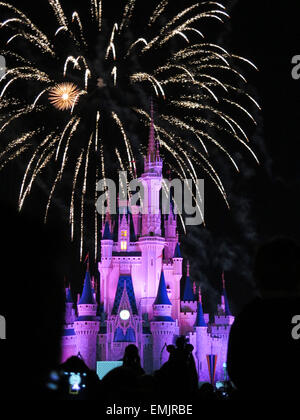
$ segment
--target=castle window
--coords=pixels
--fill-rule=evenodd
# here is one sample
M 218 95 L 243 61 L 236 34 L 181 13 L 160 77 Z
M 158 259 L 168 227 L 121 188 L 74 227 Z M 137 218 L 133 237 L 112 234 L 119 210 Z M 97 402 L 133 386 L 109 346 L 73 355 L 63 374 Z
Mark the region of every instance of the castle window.
M 127 310 L 125 309 L 121 311 L 120 314 L 120 318 L 123 320 L 128 320 L 130 317 L 130 312 Z
M 127 249 L 127 230 L 122 230 L 121 233 L 121 249 L 122 251 L 126 251 Z

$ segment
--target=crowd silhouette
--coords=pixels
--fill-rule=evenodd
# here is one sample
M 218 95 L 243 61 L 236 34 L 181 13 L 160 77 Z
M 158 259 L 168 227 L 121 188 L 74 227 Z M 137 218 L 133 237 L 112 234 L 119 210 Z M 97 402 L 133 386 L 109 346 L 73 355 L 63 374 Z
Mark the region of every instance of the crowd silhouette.
M 64 317 L 64 289 L 62 272 L 66 245 L 59 227 L 54 231 L 2 205 L 0 221 L 3 246 L 1 250 L 2 274 L 0 300 L 0 313 L 7 319 L 7 340 L 0 340 L 1 398 L 31 400 L 41 399 L 84 400 L 97 400 L 104 405 L 110 402 L 130 401 L 174 403 L 187 402 L 197 405 L 204 400 L 242 399 L 297 399 L 300 374 L 300 341 L 292 337 L 292 318 L 300 312 L 299 286 L 300 268 L 300 248 L 294 241 L 284 238 L 275 239 L 260 247 L 255 260 L 254 274 L 260 294 L 238 314 L 231 329 L 228 350 L 228 371 L 230 379 L 223 390 L 217 390 L 210 384 L 199 386 L 192 345 L 183 337 L 178 337 L 176 344 L 168 347 L 169 359 L 157 372 L 147 376 L 142 367 L 137 347 L 131 344 L 126 348 L 122 366 L 111 371 L 100 381 L 95 372 L 89 370 L 79 355 L 60 365 L 60 342 Z

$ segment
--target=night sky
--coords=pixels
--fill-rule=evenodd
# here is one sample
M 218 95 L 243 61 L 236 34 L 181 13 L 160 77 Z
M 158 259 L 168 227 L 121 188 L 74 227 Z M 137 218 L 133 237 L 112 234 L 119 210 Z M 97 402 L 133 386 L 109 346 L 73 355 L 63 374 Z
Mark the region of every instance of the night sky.
M 246 74 L 249 84 L 249 91 L 256 97 L 263 110 L 255 115 L 259 124 L 249 135 L 253 148 L 260 160 L 260 166 L 247 156 L 234 155 L 241 164 L 241 174 L 237 175 L 222 160 L 219 156 L 215 156 L 216 163 L 228 192 L 231 209 L 230 213 L 215 189 L 208 181 L 205 194 L 206 227 L 190 229 L 187 237 L 182 238 L 182 250 L 185 257 L 191 260 L 191 276 L 203 286 L 205 310 L 214 310 L 221 287 L 221 272 L 225 271 L 229 298 L 233 312 L 237 313 L 241 308 L 255 293 L 255 289 L 251 271 L 255 250 L 260 242 L 276 235 L 287 235 L 298 240 L 300 206 L 299 197 L 299 157 L 298 153 L 300 105 L 300 80 L 292 80 L 292 57 L 300 54 L 300 27 L 298 23 L 300 12 L 300 6 L 290 1 L 283 4 L 269 0 L 239 0 L 222 2 L 228 7 L 232 18 L 224 25 L 213 26 L 206 31 L 207 37 L 235 53 L 250 59 L 258 66 L 260 72 L 250 71 Z M 20 180 L 20 166 L 13 164 L 0 174 L 1 195 L 2 199 L 15 203 Z M 43 6 L 47 2 L 25 1 L 11 1 L 11 3 L 25 10 L 45 28 L 49 24 L 49 9 Z M 70 267 L 67 276 L 74 286 L 74 291 L 79 291 L 84 267 L 80 266 L 76 257 L 70 259 Z M 33 213 L 40 218 L 39 208 L 44 192 L 37 188 L 25 211 Z M 174 10 L 196 2 L 171 0 Z M 108 12 L 114 17 L 117 2 L 116 1 Z M 72 1 L 72 9 L 82 2 Z M 56 217 L 61 219 L 62 215 L 57 210 Z M 51 223 L 55 223 L 53 216 Z

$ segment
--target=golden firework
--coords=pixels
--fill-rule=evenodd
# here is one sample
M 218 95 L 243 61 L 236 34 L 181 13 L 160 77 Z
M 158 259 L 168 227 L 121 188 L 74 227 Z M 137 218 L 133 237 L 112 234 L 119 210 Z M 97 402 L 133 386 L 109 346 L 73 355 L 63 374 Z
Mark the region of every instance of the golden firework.
M 72 109 L 78 100 L 80 92 L 75 84 L 71 83 L 62 83 L 58 84 L 51 89 L 49 95 L 49 99 L 53 106 L 58 109 L 63 111 L 68 109 Z

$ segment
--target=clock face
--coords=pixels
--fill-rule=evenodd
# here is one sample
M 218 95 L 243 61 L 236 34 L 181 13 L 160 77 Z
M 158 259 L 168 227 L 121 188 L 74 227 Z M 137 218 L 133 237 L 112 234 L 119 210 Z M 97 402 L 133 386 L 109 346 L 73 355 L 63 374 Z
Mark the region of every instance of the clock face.
M 130 317 L 130 312 L 127 310 L 122 310 L 120 313 L 120 318 L 125 321 L 129 319 Z

